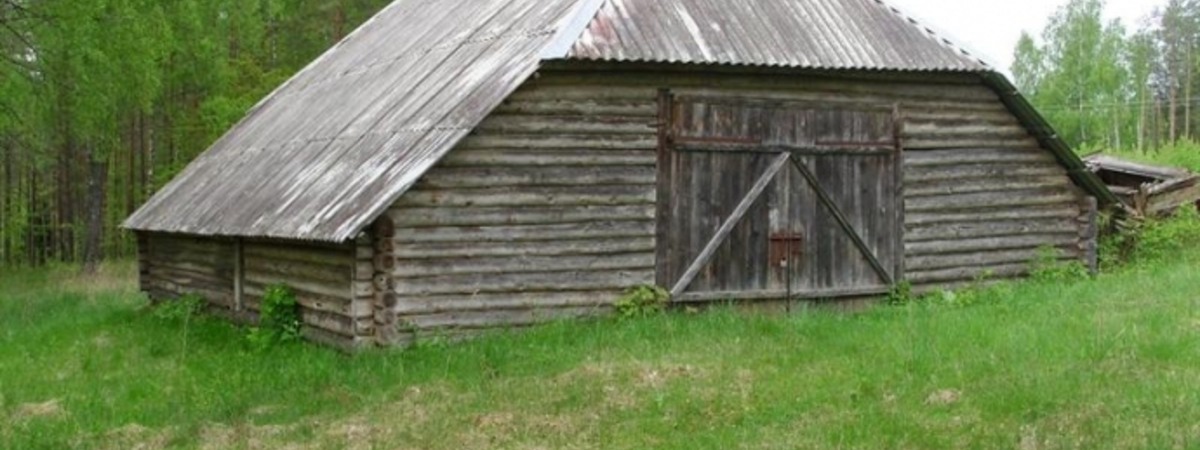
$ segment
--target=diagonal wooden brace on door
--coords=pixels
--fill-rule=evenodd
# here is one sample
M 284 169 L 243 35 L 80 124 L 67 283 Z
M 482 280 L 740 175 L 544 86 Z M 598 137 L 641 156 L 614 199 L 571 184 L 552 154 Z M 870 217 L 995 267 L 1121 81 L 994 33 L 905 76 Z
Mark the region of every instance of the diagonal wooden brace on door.
M 857 248 L 884 282 L 889 286 L 894 284 L 894 279 L 877 257 L 866 244 L 864 240 L 854 228 L 841 210 L 834 202 L 827 192 L 821 187 L 818 179 L 815 175 L 807 166 L 797 159 L 790 160 L 817 195 L 821 204 L 825 206 L 834 217 L 840 226 L 847 234 Z
M 677 296 L 683 293 L 691 284 L 702 270 L 712 259 L 721 245 L 726 241 L 734 229 L 761 196 L 791 158 L 790 153 L 781 153 L 768 167 L 766 171 L 752 187 L 750 191 L 725 221 L 697 258 L 693 261 L 681 278 L 670 291 L 671 296 Z

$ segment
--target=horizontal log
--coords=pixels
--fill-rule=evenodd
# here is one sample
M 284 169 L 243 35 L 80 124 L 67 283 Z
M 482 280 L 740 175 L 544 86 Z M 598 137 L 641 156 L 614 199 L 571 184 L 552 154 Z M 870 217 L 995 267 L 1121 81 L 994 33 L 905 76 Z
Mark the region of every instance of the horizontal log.
M 921 242 L 1006 236 L 1038 234 L 1060 234 L 1077 233 L 1080 226 L 1074 219 L 1036 219 L 1032 220 L 999 221 L 987 223 L 974 222 L 970 223 L 949 223 L 915 227 L 907 230 L 905 237 L 907 242 Z
M 297 303 L 303 308 L 349 316 L 353 316 L 352 305 L 352 300 L 346 297 L 339 297 L 329 296 L 308 292 L 299 292 L 296 296 Z M 264 298 L 265 293 L 265 286 L 258 283 L 247 283 L 244 287 L 244 295 L 258 299 Z
M 521 310 L 499 310 L 460 312 L 408 316 L 403 319 L 408 324 L 422 330 L 445 329 L 480 329 L 521 327 L 559 320 L 600 315 L 606 313 L 609 309 L 594 307 L 577 307 L 575 308 L 564 308 Z
M 924 256 L 930 256 L 930 254 L 982 252 L 1009 250 L 1020 250 L 1020 248 L 1036 248 L 1044 246 L 1057 247 L 1063 247 L 1079 244 L 1079 233 L 1064 233 L 1059 234 L 1013 236 L 1002 236 L 998 238 L 963 239 L 921 242 L 905 242 L 905 258 Z
M 436 190 L 440 191 L 455 188 L 491 188 L 525 186 L 564 186 L 617 185 L 653 185 L 656 181 L 656 168 L 652 165 L 623 167 L 617 171 L 611 168 L 570 166 L 558 167 L 551 166 L 529 167 L 498 167 L 438 168 L 426 174 L 418 184 L 414 187 L 413 191 Z
M 314 247 L 253 244 L 247 243 L 243 249 L 243 254 L 246 259 L 258 259 L 274 261 L 287 261 L 349 268 L 355 259 L 354 249 L 350 246 L 334 249 Z
M 404 245 L 397 249 L 397 256 L 400 260 L 399 266 L 410 264 L 411 260 L 426 259 L 440 261 L 450 258 L 514 257 L 601 255 L 613 255 L 643 252 L 652 254 L 655 250 L 655 238 L 612 238 L 610 239 L 592 239 L 572 241 L 548 241 L 544 242 L 532 241 L 500 242 L 449 242 L 415 243 Z
M 304 325 L 317 328 L 350 339 L 356 337 L 354 321 L 349 317 L 331 313 L 309 309 L 301 309 L 299 314 L 301 321 Z
M 572 115 L 550 116 L 541 115 L 529 116 L 503 115 L 492 115 L 478 125 L 473 132 L 482 134 L 547 135 L 596 135 L 600 136 L 631 135 L 656 136 L 657 118 L 644 116 L 620 116 Z
M 641 166 L 654 165 L 658 159 L 652 147 L 647 149 L 599 151 L 583 151 L 569 147 L 543 150 L 533 149 L 509 150 L 487 149 L 455 149 L 442 162 L 442 167 L 486 167 L 509 166 Z
M 1002 125 L 1020 125 L 1019 121 L 1010 113 L 1006 111 L 978 111 L 949 109 L 939 110 L 917 109 L 902 109 L 901 114 L 905 123 L 928 123 L 932 122 L 947 123 L 972 123 Z
M 906 263 L 906 268 L 910 271 L 920 272 L 963 267 L 990 266 L 996 266 L 1021 263 L 1030 264 L 1038 258 L 1043 250 L 1039 248 L 1031 248 L 1029 249 L 982 251 L 968 253 L 942 254 L 908 257 Z M 1081 257 L 1081 253 L 1076 244 L 1072 243 L 1063 247 L 1057 247 L 1064 257 L 1069 256 L 1077 259 Z
M 936 196 L 905 198 L 906 213 L 983 209 L 1005 207 L 1030 207 L 1060 204 L 1077 201 L 1079 197 L 1068 189 L 1053 189 L 1049 190 L 1022 190 Z
M 540 134 L 508 134 L 502 135 L 488 134 L 470 135 L 457 146 L 457 151 L 470 150 L 525 150 L 529 149 L 554 150 L 561 149 L 578 151 L 583 150 L 653 150 L 657 148 L 657 134 L 650 129 L 648 133 L 631 135 L 557 134 L 550 135 Z
M 194 284 L 180 283 L 170 280 L 156 279 L 146 280 L 146 285 L 150 288 L 164 292 L 168 292 L 172 294 L 166 298 L 173 299 L 187 295 L 198 295 L 204 299 L 209 303 L 229 308 L 233 305 L 233 295 L 232 290 L 223 289 L 219 286 L 203 284 Z
M 985 138 L 957 137 L 949 137 L 926 135 L 911 136 L 903 140 L 903 144 L 906 149 L 946 149 L 969 148 L 1027 148 L 1036 147 L 1040 145 L 1035 138 L 1011 138 L 1007 137 Z
M 281 278 L 274 274 L 246 271 L 245 276 L 246 286 L 256 285 L 267 286 L 283 283 L 293 290 L 298 297 L 310 293 L 330 297 L 348 299 L 352 298 L 351 285 L 348 279 L 343 282 L 319 281 L 295 278 L 291 279 Z
M 597 290 L 595 291 L 566 291 L 523 293 L 484 293 L 472 295 L 442 295 L 408 296 L 402 297 L 395 311 L 402 316 L 477 311 L 522 310 L 610 306 L 621 294 L 623 290 Z
M 884 286 L 882 287 L 869 287 L 834 289 L 810 290 L 795 291 L 790 294 L 786 291 L 754 291 L 732 292 L 711 292 L 685 293 L 671 299 L 674 303 L 711 303 L 743 301 L 782 300 L 788 299 L 795 300 L 828 299 L 851 297 L 866 297 L 886 294 L 891 288 Z
M 552 80 L 550 76 L 539 80 L 538 83 L 518 90 L 509 97 L 505 102 L 536 102 L 541 103 L 564 102 L 597 102 L 608 103 L 629 102 L 654 104 L 657 97 L 657 88 L 644 86 L 614 85 L 610 82 L 606 88 L 599 88 L 603 83 L 590 87 L 585 84 L 564 86 L 560 84 L 564 81 L 561 75 L 554 75 Z
M 231 260 L 229 264 L 220 266 L 210 263 L 202 261 L 189 261 L 158 259 L 147 261 L 147 269 L 152 271 L 157 270 L 173 270 L 195 274 L 199 276 L 204 276 L 218 278 L 231 278 L 234 268 Z
M 991 164 L 1016 164 L 1029 166 L 1046 165 L 1058 165 L 1055 157 L 1048 151 L 1036 147 L 1025 148 L 986 149 L 974 148 L 927 150 L 912 149 L 904 154 L 904 167 L 951 166 Z
M 464 189 L 410 192 L 396 202 L 396 207 L 434 207 L 438 206 L 461 207 L 506 207 L 571 205 L 592 206 L 615 205 L 653 205 L 656 193 L 655 185 L 589 186 L 527 187 L 513 187 L 489 189 Z
M 456 294 L 535 292 L 551 291 L 619 290 L 653 281 L 654 270 L 620 271 L 605 271 L 595 270 L 570 272 L 471 275 L 455 275 L 404 280 L 397 280 L 397 292 L 401 297 L 431 295 Z
M 623 205 L 621 206 L 572 206 L 568 207 L 484 208 L 392 208 L 388 213 L 396 222 L 399 227 L 434 227 L 563 224 L 584 223 L 595 221 L 640 220 L 653 220 L 655 216 L 655 207 L 648 205 Z
M 961 180 L 940 180 L 927 182 L 915 183 L 905 186 L 905 195 L 909 198 L 913 198 L 994 192 L 1030 190 L 1065 190 L 1074 185 L 1068 176 L 1050 175 L 1052 176 L 1020 177 L 995 177 L 983 178 L 968 182 Z
M 982 278 L 987 279 L 1001 279 L 1021 277 L 1029 274 L 1030 270 L 1029 265 L 1025 263 L 992 266 L 966 267 L 929 271 L 909 271 L 905 277 L 915 285 L 969 281 Z
M 152 278 L 170 280 L 179 284 L 205 284 L 215 286 L 227 286 L 231 290 L 233 285 L 232 273 L 226 274 L 216 274 L 200 272 L 177 268 L 169 267 L 153 267 L 148 275 Z
M 339 333 L 330 332 L 316 327 L 308 326 L 302 327 L 301 334 L 304 339 L 339 350 L 340 351 L 350 353 L 358 351 L 371 345 L 371 342 L 360 337 L 349 337 Z
M 1027 130 L 1018 124 L 999 125 L 977 122 L 930 122 L 907 120 L 904 125 L 903 136 L 907 138 L 944 139 L 952 139 L 957 140 L 977 138 L 1000 139 L 1024 139 L 1029 137 Z
M 641 98 L 619 99 L 563 99 L 529 100 L 517 98 L 511 98 L 507 100 L 493 112 L 493 116 L 516 115 L 530 116 L 543 115 L 553 116 L 574 115 L 597 117 L 612 116 L 657 118 L 658 109 L 653 94 Z M 638 94 L 644 94 L 645 90 L 640 90 Z
M 394 269 L 393 273 L 396 278 L 414 278 L 449 275 L 522 273 L 541 272 L 555 272 L 585 270 L 612 270 L 621 269 L 630 270 L 643 269 L 652 270 L 655 265 L 655 255 L 650 250 L 639 253 L 604 255 L 570 256 L 542 256 L 520 255 L 510 256 L 414 260 L 408 260 Z
M 243 267 L 246 272 L 254 272 L 275 277 L 286 280 L 299 279 L 314 281 L 337 283 L 345 283 L 350 280 L 352 267 L 342 264 L 321 264 L 291 260 L 284 260 L 268 259 L 257 256 L 246 256 Z
M 597 221 L 563 224 L 541 225 L 522 225 L 483 227 L 476 226 L 468 227 L 402 228 L 397 230 L 396 242 L 398 246 L 420 242 L 494 242 L 576 240 L 583 239 L 651 237 L 655 234 L 655 222 L 651 220 L 626 220 L 622 221 Z
M 905 226 L 910 227 L 947 223 L 989 222 L 1010 220 L 1053 219 L 1067 219 L 1079 216 L 1080 210 L 1076 202 L 1030 207 L 991 209 L 965 212 L 953 211 L 909 212 L 905 217 Z
M 909 166 L 905 168 L 904 179 L 906 185 L 941 180 L 963 180 L 969 182 L 984 178 L 1001 177 L 1028 177 L 1051 176 L 1066 176 L 1064 168 L 1054 164 L 1002 163 L 983 163 L 981 164 L 967 164 L 948 166 Z

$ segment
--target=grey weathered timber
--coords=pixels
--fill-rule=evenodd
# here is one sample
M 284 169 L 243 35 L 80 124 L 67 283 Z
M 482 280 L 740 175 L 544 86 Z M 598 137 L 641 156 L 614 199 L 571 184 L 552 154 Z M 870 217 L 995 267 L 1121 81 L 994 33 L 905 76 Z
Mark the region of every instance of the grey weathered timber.
M 199 293 L 216 312 L 254 321 L 266 287 L 283 282 L 295 290 L 307 338 L 349 349 L 374 344 L 403 345 L 433 336 L 460 338 L 497 326 L 520 327 L 558 318 L 605 314 L 623 291 L 645 283 L 672 289 L 675 301 L 789 305 L 802 300 L 858 301 L 907 280 L 920 289 L 957 285 L 983 276 L 1023 276 L 1039 248 L 1055 247 L 1063 260 L 1094 260 L 1096 210 L 1117 200 L 1002 76 L 894 9 L 874 0 L 757 0 L 752 3 L 711 0 L 406 0 L 394 4 L 264 100 L 127 222 L 139 235 L 139 283 L 156 301 Z M 1166 192 L 1173 202 L 1197 184 Z
M 708 242 L 700 253 L 670 290 L 671 295 L 679 295 L 688 287 L 702 269 L 711 259 L 720 245 L 724 244 L 725 240 L 751 207 L 759 198 L 792 156 L 787 153 L 781 153 L 771 162 L 765 173 L 761 175 L 746 195 Z
M 885 284 L 892 285 L 894 276 L 884 266 L 870 249 L 839 207 L 821 185 L 819 180 L 807 166 L 801 162 L 792 159 L 793 164 L 802 175 L 819 198 L 820 202 L 833 216 L 842 230 L 852 241 L 862 255 L 868 261 Z

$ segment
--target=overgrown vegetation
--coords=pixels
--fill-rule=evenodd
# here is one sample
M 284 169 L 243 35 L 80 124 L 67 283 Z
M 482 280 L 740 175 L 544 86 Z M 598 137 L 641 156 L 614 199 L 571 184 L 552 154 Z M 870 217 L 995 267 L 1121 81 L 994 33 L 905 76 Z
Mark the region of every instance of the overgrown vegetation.
M 618 317 L 625 318 L 631 318 L 642 317 L 663 312 L 667 307 L 670 297 L 669 293 L 663 289 L 652 285 L 641 285 L 630 288 L 619 298 L 614 303 L 614 308 Z
M 625 319 L 557 323 L 522 331 L 500 332 L 469 342 L 349 356 L 314 346 L 286 344 L 263 353 L 239 344 L 245 331 L 222 320 L 192 315 L 186 305 L 153 308 L 129 286 L 130 268 L 77 282 L 73 271 L 18 271 L 0 276 L 0 448 L 27 449 L 286 448 L 309 449 L 372 448 L 666 448 L 1099 448 L 1122 449 L 1194 448 L 1200 444 L 1200 352 L 1200 309 L 1194 290 L 1200 283 L 1200 248 L 1180 245 L 1166 257 L 1140 257 L 1119 270 L 1083 280 L 1062 279 L 1057 268 L 1026 282 L 980 282 L 978 287 L 853 314 L 809 310 L 790 315 L 759 315 L 720 308 L 700 314 L 636 314 Z M 643 290 L 638 298 L 656 298 Z
M 262 300 L 259 313 L 259 322 L 257 327 L 252 327 L 247 334 L 247 338 L 253 348 L 259 351 L 263 351 L 286 343 L 299 341 L 301 337 L 301 322 L 295 296 L 291 289 L 285 285 L 278 284 L 267 287 Z

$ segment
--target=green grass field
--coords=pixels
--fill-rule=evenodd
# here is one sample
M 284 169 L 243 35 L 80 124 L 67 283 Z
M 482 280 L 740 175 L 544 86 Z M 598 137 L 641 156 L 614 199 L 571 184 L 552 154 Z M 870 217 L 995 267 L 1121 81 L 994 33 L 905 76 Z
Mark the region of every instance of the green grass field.
M 980 294 L 870 310 L 856 315 L 813 311 L 784 316 L 767 316 L 721 310 L 700 314 L 670 314 L 634 320 L 561 323 L 448 346 L 427 345 L 408 351 L 381 351 L 349 356 L 303 344 L 254 353 L 239 329 L 214 319 L 170 320 L 158 318 L 131 286 L 129 269 L 111 266 L 99 278 L 79 279 L 66 272 L 16 272 L 0 277 L 0 447 L 11 449 L 267 449 L 560 449 L 834 448 L 857 449 L 1200 449 L 1200 269 L 1200 251 L 1162 263 L 1147 263 L 1088 281 L 1006 283 Z

